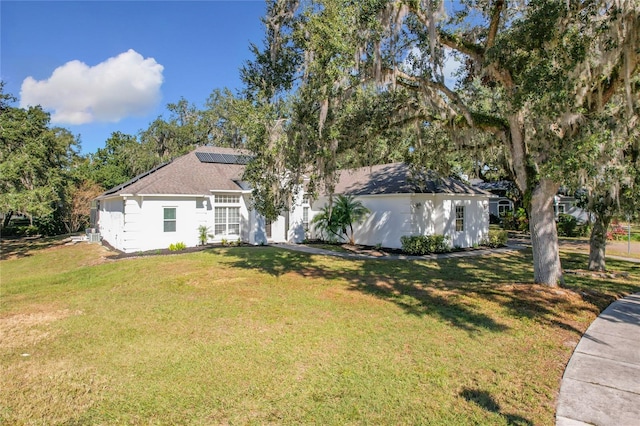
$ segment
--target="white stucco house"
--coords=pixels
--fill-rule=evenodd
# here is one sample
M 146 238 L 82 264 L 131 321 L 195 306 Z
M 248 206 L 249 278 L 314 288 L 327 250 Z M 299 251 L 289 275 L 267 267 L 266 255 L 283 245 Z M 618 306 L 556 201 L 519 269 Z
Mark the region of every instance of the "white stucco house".
M 354 226 L 354 235 L 356 244 L 394 248 L 401 248 L 401 236 L 443 234 L 448 237 L 451 245 L 455 247 L 470 247 L 480 244 L 488 236 L 489 224 L 489 193 L 451 178 L 440 178 L 428 173 L 418 171 L 403 163 L 393 163 L 342 171 L 334 190 L 336 194 L 352 195 L 371 211 L 363 222 Z M 312 204 L 314 213 L 329 202 L 325 195 Z
M 181 242 L 190 248 L 199 244 L 199 226 L 205 225 L 213 235 L 207 242 L 240 241 L 251 244 L 277 243 L 281 242 L 300 243 L 309 235 L 311 221 L 328 200 L 325 195 L 311 204 L 308 196 L 301 191 L 288 211 L 283 213 L 276 221 L 269 223 L 251 207 L 251 188 L 241 179 L 250 154 L 246 151 L 215 147 L 199 147 L 192 152 L 154 169 L 106 192 L 97 198 L 96 227 L 103 240 L 115 248 L 126 253 L 168 248 L 170 244 Z M 406 164 L 397 163 L 342 171 L 334 193 L 353 194 L 372 212 L 363 223 L 356 225 L 356 243 L 394 248 L 401 248 L 400 238 L 404 235 L 435 234 L 448 235 L 453 246 L 468 247 L 480 243 L 488 234 L 488 193 L 452 179 L 434 179 L 416 176 Z
M 309 206 L 300 205 L 279 217 L 277 221 L 269 224 L 251 208 L 251 190 L 242 179 L 245 166 L 249 158 L 247 151 L 215 147 L 200 147 L 190 153 L 158 167 L 102 194 L 97 200 L 97 228 L 103 240 L 115 248 L 127 253 L 167 248 L 170 244 L 181 242 L 190 248 L 199 244 L 199 226 L 205 225 L 214 236 L 207 242 L 240 241 L 252 244 L 263 244 L 271 242 L 301 242 L 304 238 L 303 209 L 307 215 Z

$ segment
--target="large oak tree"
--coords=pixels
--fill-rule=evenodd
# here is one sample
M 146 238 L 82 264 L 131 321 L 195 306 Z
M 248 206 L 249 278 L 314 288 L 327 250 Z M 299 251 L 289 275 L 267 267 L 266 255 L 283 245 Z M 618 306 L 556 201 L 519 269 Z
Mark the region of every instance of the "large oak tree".
M 261 146 L 274 147 L 273 139 L 286 139 L 283 155 L 289 157 L 278 162 L 309 172 L 318 180 L 330 182 L 346 153 L 357 152 L 353 142 L 361 130 L 420 127 L 437 125 L 448 129 L 453 136 L 484 132 L 505 148 L 510 174 L 523 195 L 530 219 L 535 282 L 554 286 L 563 280 L 552 201 L 566 174 L 564 165 L 577 149 L 581 127 L 607 108 L 615 93 L 622 93 L 626 120 L 637 120 L 638 87 L 631 82 L 637 73 L 640 42 L 640 4 L 635 0 L 463 0 L 446 4 L 440 0 L 371 0 L 355 2 L 348 0 L 282 1 L 268 1 L 266 50 L 245 68 L 245 80 L 269 101 L 290 94 L 293 106 L 279 132 L 264 132 L 266 142 L 254 142 L 259 159 Z M 457 80 L 447 79 L 444 71 L 454 58 L 464 65 Z M 369 113 L 360 121 L 354 121 L 364 106 Z

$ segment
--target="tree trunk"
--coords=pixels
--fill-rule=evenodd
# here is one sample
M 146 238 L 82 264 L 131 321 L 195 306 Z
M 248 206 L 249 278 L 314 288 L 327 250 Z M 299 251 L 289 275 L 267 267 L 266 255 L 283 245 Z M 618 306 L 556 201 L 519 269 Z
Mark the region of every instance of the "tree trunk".
M 511 167 L 515 182 L 527 201 L 525 204 L 529 214 L 529 227 L 533 252 L 534 276 L 534 282 L 554 287 L 563 282 L 562 271 L 559 255 L 559 248 L 553 201 L 558 189 L 559 185 L 547 179 L 541 179 L 532 189 L 529 182 L 537 175 L 537 171 L 531 166 L 532 160 L 528 151 L 525 139 L 524 124 L 524 112 L 520 111 L 508 117 L 509 125 L 508 142 L 511 155 Z
M 607 216 L 597 215 L 591 232 L 589 246 L 589 256 L 588 269 L 594 271 L 605 271 L 606 267 L 605 257 L 606 245 L 606 236 L 607 230 L 611 221 L 611 217 Z
M 558 187 L 556 183 L 546 179 L 541 179 L 531 192 L 531 198 L 529 212 L 529 226 L 533 251 L 534 279 L 535 283 L 544 284 L 551 287 L 555 287 L 564 282 L 559 254 L 558 238 L 553 203 Z
M 3 224 L 3 227 L 5 227 L 9 226 L 10 221 L 13 215 L 13 211 L 11 210 L 6 213 Z

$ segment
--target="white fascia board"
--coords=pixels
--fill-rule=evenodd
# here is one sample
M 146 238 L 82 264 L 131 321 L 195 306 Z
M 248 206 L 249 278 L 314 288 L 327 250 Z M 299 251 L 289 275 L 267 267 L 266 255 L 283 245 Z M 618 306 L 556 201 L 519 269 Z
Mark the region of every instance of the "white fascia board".
M 165 198 L 169 197 L 174 198 L 184 198 L 203 197 L 207 197 L 210 195 L 208 194 L 134 194 L 132 195 L 127 195 L 130 196 L 134 196 L 148 198 Z
M 252 194 L 252 190 L 210 190 L 210 193 L 214 194 L 218 193 L 219 194 Z

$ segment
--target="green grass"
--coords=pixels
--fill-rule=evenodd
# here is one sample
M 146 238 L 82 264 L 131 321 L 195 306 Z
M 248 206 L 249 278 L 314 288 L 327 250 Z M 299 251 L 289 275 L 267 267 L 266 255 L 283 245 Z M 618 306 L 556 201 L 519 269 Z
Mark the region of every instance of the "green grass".
M 581 335 L 600 310 L 618 296 L 640 290 L 640 272 L 629 263 L 609 261 L 611 269 L 630 271 L 630 279 L 614 281 L 567 275 L 567 288 L 553 290 L 525 283 L 532 277 L 530 253 L 436 261 L 352 261 L 264 247 L 219 248 L 193 253 L 112 261 L 100 246 L 83 244 L 21 251 L 0 263 L 2 286 L 0 303 L 0 424 L 422 424 L 553 424 L 556 398 L 563 369 Z M 583 255 L 567 254 L 564 259 L 566 268 L 577 268 L 586 261 Z

